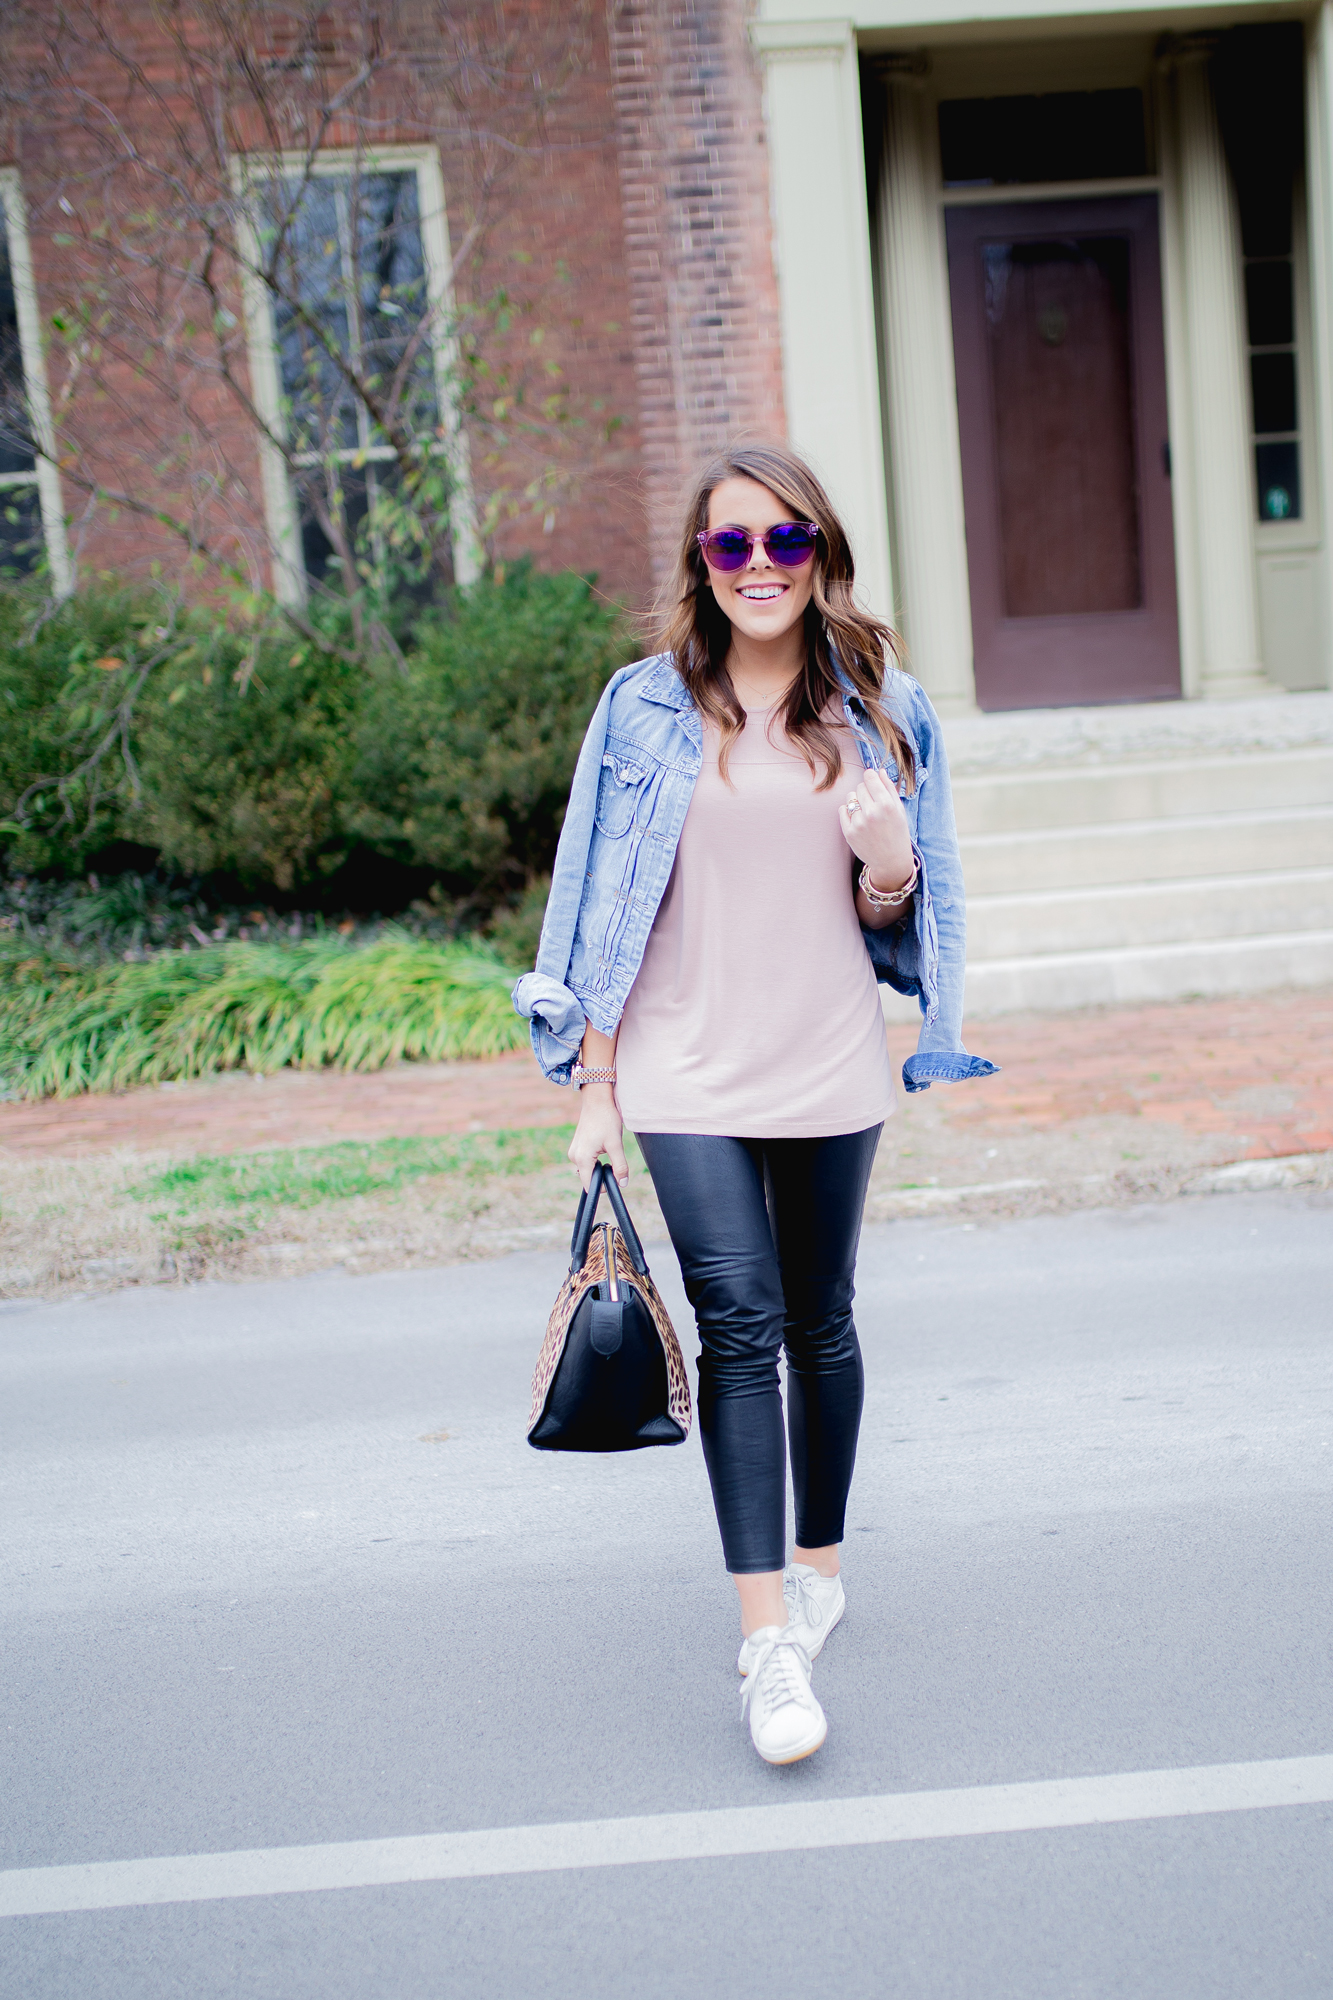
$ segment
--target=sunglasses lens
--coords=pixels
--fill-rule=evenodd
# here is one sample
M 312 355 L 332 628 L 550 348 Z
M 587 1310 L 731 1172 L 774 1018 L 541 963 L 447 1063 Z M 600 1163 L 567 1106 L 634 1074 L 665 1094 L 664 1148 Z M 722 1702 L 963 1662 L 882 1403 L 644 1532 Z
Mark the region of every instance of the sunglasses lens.
M 723 529 L 710 534 L 703 545 L 706 559 L 711 566 L 722 571 L 735 571 L 744 567 L 749 559 L 752 545 L 748 536 L 734 529 Z
M 816 536 L 807 525 L 793 523 L 779 525 L 770 530 L 765 539 L 765 546 L 770 558 L 775 564 L 792 567 L 798 566 L 809 560 L 816 546 Z

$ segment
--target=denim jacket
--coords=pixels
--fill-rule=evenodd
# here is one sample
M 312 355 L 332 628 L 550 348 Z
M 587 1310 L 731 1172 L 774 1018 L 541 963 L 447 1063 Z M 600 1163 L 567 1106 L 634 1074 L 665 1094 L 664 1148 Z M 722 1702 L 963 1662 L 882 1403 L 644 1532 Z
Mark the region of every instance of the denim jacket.
M 535 969 L 516 982 L 514 1009 L 530 1020 L 533 1050 L 546 1077 L 567 1084 L 588 1023 L 611 1036 L 621 1018 L 674 864 L 676 849 L 703 757 L 702 721 L 668 654 L 627 665 L 610 680 L 589 725 L 576 770 L 559 844 Z M 902 1066 L 906 1090 L 993 1073 L 997 1065 L 966 1053 L 961 1041 L 965 948 L 964 894 L 945 750 L 938 718 L 918 682 L 892 668 L 885 686 L 885 703 L 915 754 L 915 787 L 909 795 L 895 769 L 920 873 L 910 918 L 885 930 L 861 929 L 878 981 L 918 998 L 923 1018 L 917 1050 Z M 843 707 L 865 767 L 889 770 L 884 747 L 850 682 L 843 680 Z M 781 940 L 775 938 L 774 977 L 781 978 Z

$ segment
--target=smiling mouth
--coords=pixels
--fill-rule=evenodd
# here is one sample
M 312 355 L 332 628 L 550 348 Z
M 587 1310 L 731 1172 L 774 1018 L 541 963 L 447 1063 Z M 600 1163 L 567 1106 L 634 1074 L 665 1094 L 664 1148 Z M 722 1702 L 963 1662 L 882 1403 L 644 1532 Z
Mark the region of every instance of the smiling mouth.
M 757 602 L 774 601 L 785 593 L 787 586 L 783 584 L 764 584 L 740 587 L 738 594 L 750 601 Z

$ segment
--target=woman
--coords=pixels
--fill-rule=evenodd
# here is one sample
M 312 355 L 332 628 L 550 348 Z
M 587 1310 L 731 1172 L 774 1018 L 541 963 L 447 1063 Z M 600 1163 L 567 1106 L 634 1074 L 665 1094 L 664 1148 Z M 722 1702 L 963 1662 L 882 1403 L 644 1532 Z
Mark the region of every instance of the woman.
M 769 1763 L 795 1762 L 821 1746 L 828 1724 L 810 1685 L 810 1665 L 844 1612 L 839 1552 L 863 1398 L 862 1362 L 851 1312 L 855 1255 L 872 1160 L 894 1093 L 876 979 L 919 996 L 924 1018 L 918 1051 L 903 1067 L 908 1091 L 993 1070 L 960 1045 L 964 908 L 947 770 L 937 718 L 920 687 L 893 664 L 893 634 L 853 603 L 853 563 L 845 532 L 810 467 L 784 446 L 728 450 L 705 469 L 689 508 L 662 652 L 615 675 L 587 731 L 564 824 L 536 968 L 514 990 L 545 1074 L 582 1090 L 571 1159 L 585 1187 L 600 1155 L 626 1180 L 622 1120 L 639 1137 L 700 1329 L 698 1421 L 726 1560 L 741 1599 L 743 1701 L 756 1751 Z M 797 1536 L 792 1564 L 785 1564 L 785 1454 L 777 1359 L 784 1348 Z

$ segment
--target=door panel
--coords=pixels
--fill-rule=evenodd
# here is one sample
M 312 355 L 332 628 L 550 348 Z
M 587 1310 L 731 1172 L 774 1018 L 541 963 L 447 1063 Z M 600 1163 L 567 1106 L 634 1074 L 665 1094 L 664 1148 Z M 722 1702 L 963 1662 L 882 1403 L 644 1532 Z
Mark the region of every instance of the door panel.
M 1129 255 L 1123 237 L 984 245 L 989 372 L 995 419 L 1005 614 L 1016 617 L 1136 610 L 1142 604 L 1128 315 Z
M 984 709 L 1174 697 L 1180 690 L 1155 197 L 951 209 L 947 223 L 978 701 Z

